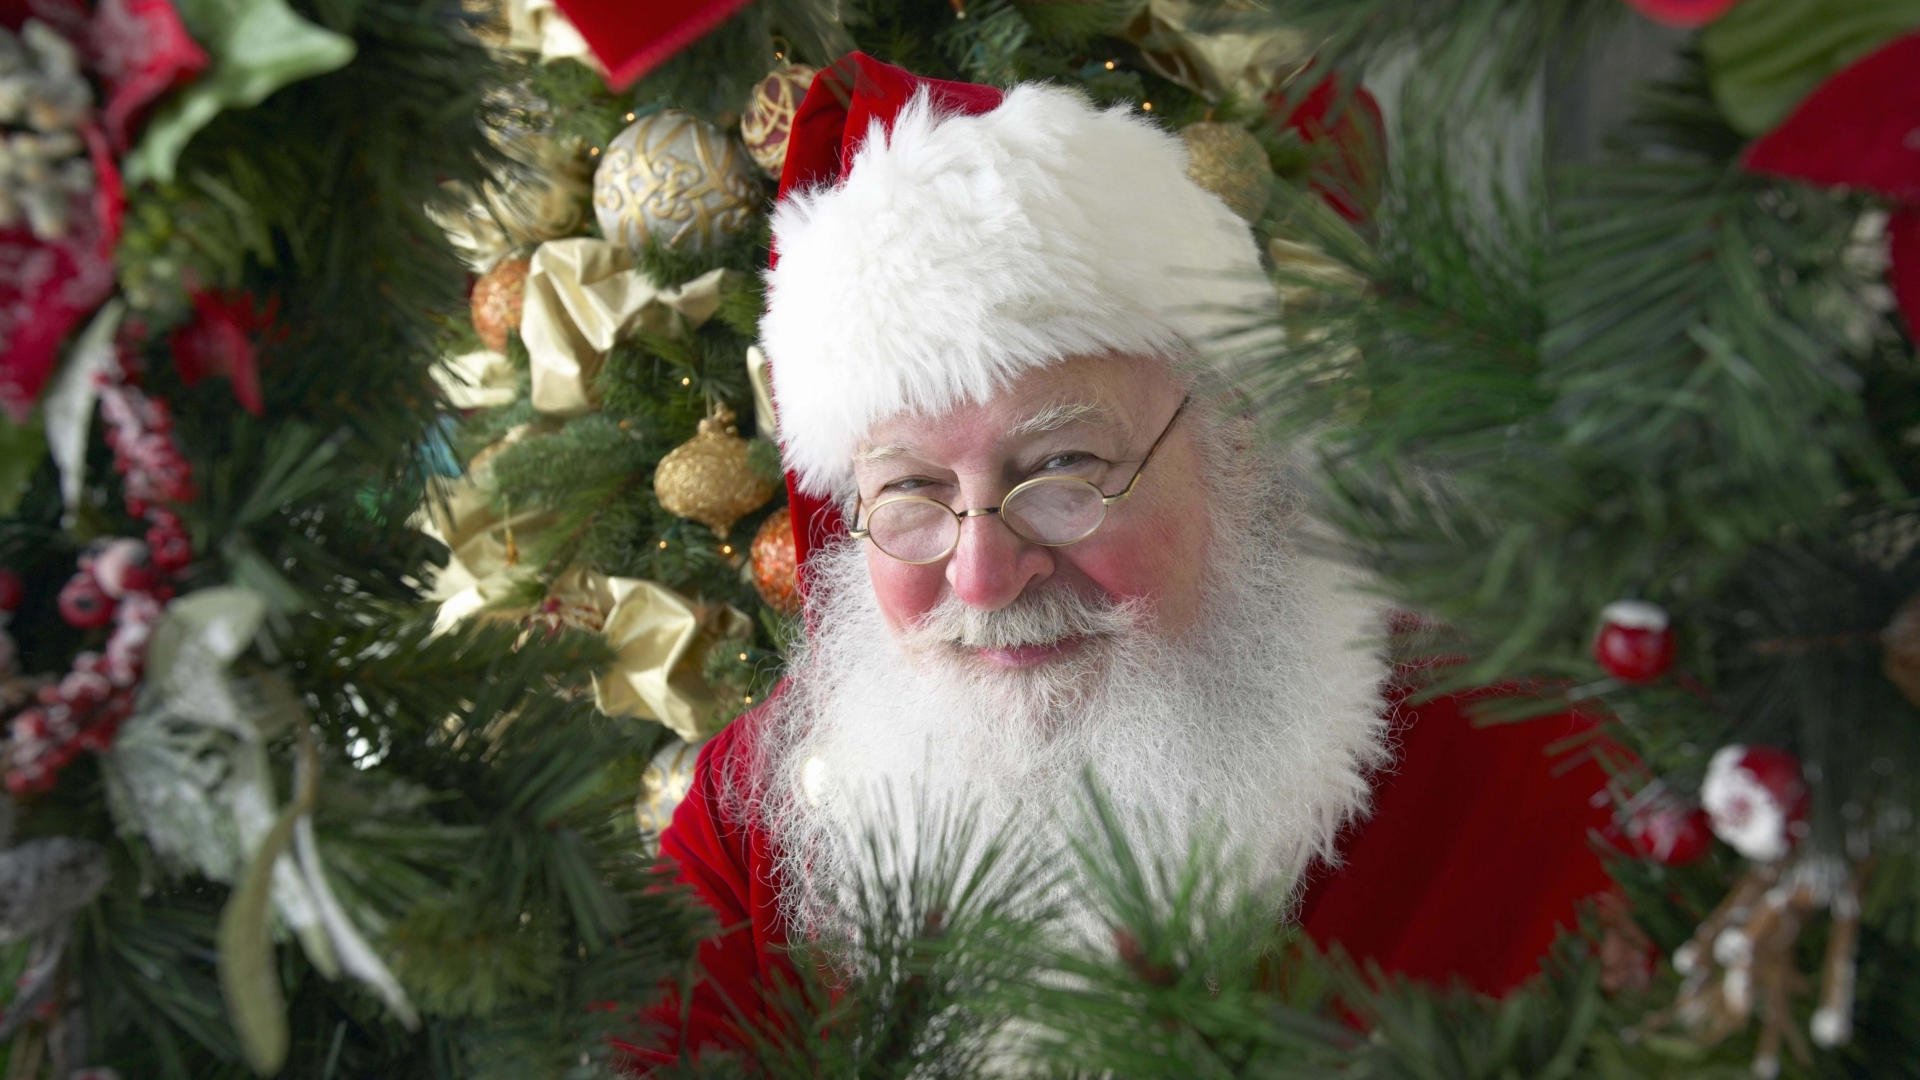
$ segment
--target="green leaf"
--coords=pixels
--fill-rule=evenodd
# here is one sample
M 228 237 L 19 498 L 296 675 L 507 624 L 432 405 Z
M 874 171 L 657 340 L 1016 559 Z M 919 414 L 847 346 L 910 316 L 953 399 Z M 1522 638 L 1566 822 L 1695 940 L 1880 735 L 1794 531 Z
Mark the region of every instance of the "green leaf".
M 24 424 L 17 425 L 0 419 L 0 515 L 11 514 L 25 493 L 30 480 L 38 470 L 46 454 L 46 442 L 40 421 L 37 415 Z
M 1732 127 L 1751 137 L 1777 126 L 1805 96 L 1833 74 L 1890 39 L 1911 32 L 1920 22 L 1920 0 L 1744 0 L 1703 32 L 1701 41 L 1714 97 Z
M 267 610 L 266 602 L 257 592 L 237 587 L 221 587 L 196 591 L 172 603 L 152 634 L 147 663 L 147 679 L 163 686 L 171 669 L 182 656 L 182 649 L 190 648 L 207 651 L 224 663 L 233 661 L 251 645 Z
M 352 39 L 317 26 L 295 13 L 283 0 L 181 0 L 181 13 L 196 37 L 214 58 L 212 69 L 173 100 L 150 122 L 140 143 L 126 160 L 126 178 L 131 185 L 150 180 L 172 181 L 179 156 L 193 136 L 226 109 L 253 107 L 285 85 L 342 68 L 355 57 L 356 47 Z

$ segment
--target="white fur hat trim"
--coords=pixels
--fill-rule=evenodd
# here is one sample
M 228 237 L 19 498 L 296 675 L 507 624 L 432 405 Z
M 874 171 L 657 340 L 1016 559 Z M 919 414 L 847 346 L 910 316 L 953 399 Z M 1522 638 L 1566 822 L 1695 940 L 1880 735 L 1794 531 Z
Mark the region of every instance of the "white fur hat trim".
M 1228 338 L 1251 327 L 1276 304 L 1248 227 L 1217 198 L 1188 179 L 1183 144 L 1123 106 L 1101 111 L 1070 90 L 1029 83 L 1011 90 L 999 106 L 980 115 L 941 115 L 917 94 L 887 132 L 874 123 L 842 184 L 792 194 L 772 216 L 777 266 L 767 273 L 768 305 L 761 324 L 786 462 L 802 491 L 824 497 L 847 489 L 853 452 L 874 424 L 906 411 L 931 415 L 985 400 L 1019 374 L 1076 355 L 1118 352 L 1180 358 L 1229 353 Z

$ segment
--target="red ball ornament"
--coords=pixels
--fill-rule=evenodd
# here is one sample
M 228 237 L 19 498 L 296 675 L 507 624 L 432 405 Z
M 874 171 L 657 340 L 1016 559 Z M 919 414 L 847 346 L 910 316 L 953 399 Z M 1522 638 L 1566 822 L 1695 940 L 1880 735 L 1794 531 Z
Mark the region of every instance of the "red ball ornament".
M 782 507 L 764 521 L 757 531 L 751 545 L 751 560 L 756 589 L 767 604 L 784 615 L 791 616 L 798 614 L 802 606 L 802 599 L 798 589 L 796 550 L 789 508 Z
M 1619 601 L 1608 605 L 1601 613 L 1601 625 L 1594 642 L 1593 651 L 1595 659 L 1608 674 L 1630 683 L 1648 682 L 1661 676 L 1671 667 L 1675 651 L 1674 639 L 1666 612 L 1656 605 L 1640 601 Z
M 113 618 L 115 603 L 102 588 L 99 582 L 91 573 L 82 572 L 74 575 L 63 587 L 58 597 L 58 610 L 63 620 L 78 629 L 95 629 L 107 625 Z
M 1734 744 L 1721 748 L 1711 759 L 1700 797 L 1715 834 L 1750 860 L 1770 862 L 1783 858 L 1807 830 L 1810 794 L 1798 759 L 1788 752 L 1775 747 Z
M 1715 21 L 1737 4 L 1740 0 L 1625 0 L 1628 4 L 1650 19 L 1673 27 L 1692 28 L 1704 26 Z
M 154 586 L 154 576 L 146 544 L 138 540 L 122 538 L 110 542 L 93 558 L 92 571 L 102 588 L 109 596 L 118 599 L 132 592 L 147 592 Z
M 1706 853 L 1714 835 L 1709 815 L 1700 807 L 1690 805 L 1671 795 L 1660 795 L 1644 803 L 1629 816 L 1623 831 L 1631 848 L 1639 856 L 1667 866 L 1684 866 L 1696 861 Z
M 484 344 L 493 352 L 505 352 L 510 332 L 518 332 L 522 314 L 526 281 L 531 266 L 528 259 L 507 259 L 497 264 L 478 279 L 471 293 L 471 314 L 475 328 Z
M 9 569 L 0 569 L 0 613 L 8 613 L 18 610 L 24 599 L 24 583 L 17 573 Z

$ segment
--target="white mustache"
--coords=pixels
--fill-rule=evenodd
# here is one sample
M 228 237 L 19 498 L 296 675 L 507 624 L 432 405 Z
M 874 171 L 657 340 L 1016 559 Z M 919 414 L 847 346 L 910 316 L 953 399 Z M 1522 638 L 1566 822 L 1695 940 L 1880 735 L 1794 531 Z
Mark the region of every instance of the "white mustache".
M 1006 607 L 992 611 L 978 610 L 949 595 L 918 621 L 909 634 L 915 644 L 943 643 L 972 648 L 1006 648 L 1050 644 L 1069 637 L 1115 636 L 1137 628 L 1142 604 L 1086 599 L 1066 589 L 1056 589 L 1024 594 Z

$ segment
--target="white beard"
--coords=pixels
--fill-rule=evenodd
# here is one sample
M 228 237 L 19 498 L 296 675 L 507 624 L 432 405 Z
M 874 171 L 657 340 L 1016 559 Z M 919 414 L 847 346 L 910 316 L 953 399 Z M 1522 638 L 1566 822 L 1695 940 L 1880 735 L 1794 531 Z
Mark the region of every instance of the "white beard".
M 1126 826 L 1133 850 L 1178 858 L 1201 836 L 1221 845 L 1278 917 L 1310 858 L 1332 859 L 1336 832 L 1368 804 L 1367 772 L 1386 758 L 1375 611 L 1352 591 L 1352 576 L 1329 563 L 1300 555 L 1284 537 L 1299 523 L 1285 510 L 1245 514 L 1249 526 L 1218 531 L 1237 539 L 1213 553 L 1197 626 L 1173 639 L 1160 635 L 1144 608 L 1087 603 L 1042 586 L 1004 611 L 983 617 L 956 606 L 942 609 L 905 641 L 887 627 L 876 603 L 859 543 L 847 541 L 813 554 L 815 632 L 790 665 L 788 687 L 765 717 L 751 790 L 730 792 L 733 812 L 756 815 L 770 832 L 778 864 L 782 913 L 795 940 L 851 941 L 859 920 L 847 908 L 854 881 L 907 874 L 920 843 L 956 814 L 973 818 L 976 839 L 1004 833 L 1054 866 L 1067 865 L 1070 839 L 1088 836 L 1086 776 L 1093 776 Z M 1070 632 L 1093 640 L 1070 660 L 1023 673 L 981 669 L 946 642 L 1007 645 L 1056 639 Z M 1089 890 L 1069 871 L 1043 900 L 1064 907 L 1067 925 L 1089 940 L 1104 940 L 1103 918 L 1085 902 Z M 963 873 L 978 851 L 954 853 Z

